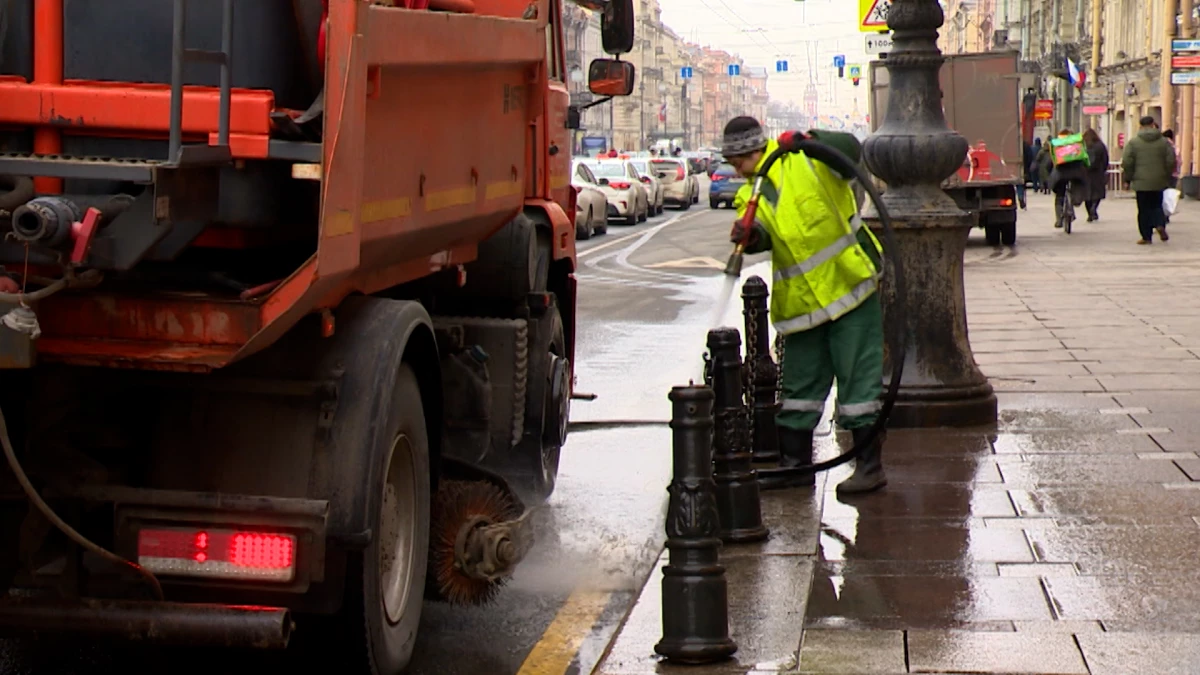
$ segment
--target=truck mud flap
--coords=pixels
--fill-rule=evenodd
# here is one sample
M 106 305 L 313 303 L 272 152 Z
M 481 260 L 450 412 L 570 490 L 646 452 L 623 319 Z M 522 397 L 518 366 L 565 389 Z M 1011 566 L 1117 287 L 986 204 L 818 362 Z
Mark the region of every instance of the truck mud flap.
M 87 600 L 71 602 L 25 597 L 8 597 L 0 601 L 0 636 L 19 637 L 72 636 L 180 646 L 223 647 L 261 649 L 282 649 L 287 646 L 294 624 L 287 609 L 280 608 L 158 602 Z

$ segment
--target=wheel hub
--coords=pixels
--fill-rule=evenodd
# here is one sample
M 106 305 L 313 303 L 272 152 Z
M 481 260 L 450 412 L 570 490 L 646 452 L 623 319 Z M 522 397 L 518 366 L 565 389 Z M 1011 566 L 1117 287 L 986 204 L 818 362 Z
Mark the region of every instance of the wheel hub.
M 565 444 L 569 417 L 570 395 L 570 364 L 568 359 L 552 354 L 550 358 L 549 379 L 550 390 L 547 405 L 547 416 L 545 421 L 546 441 L 555 442 L 558 446 Z
M 407 436 L 401 434 L 394 442 L 385 473 L 384 492 L 381 507 L 379 551 L 380 581 L 380 593 L 387 620 L 392 624 L 398 623 L 402 617 L 411 589 L 409 569 L 416 561 L 415 541 L 413 516 L 416 512 L 416 474 L 412 447 Z

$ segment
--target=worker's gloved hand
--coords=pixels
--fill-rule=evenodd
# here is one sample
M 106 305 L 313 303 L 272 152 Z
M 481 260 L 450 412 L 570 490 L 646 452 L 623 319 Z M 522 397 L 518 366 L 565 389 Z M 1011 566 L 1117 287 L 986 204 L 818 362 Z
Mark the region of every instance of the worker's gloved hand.
M 741 219 L 737 219 L 734 224 L 730 234 L 730 242 L 736 244 L 747 244 L 751 231 L 751 230 L 745 227 Z
M 799 148 L 799 142 L 807 139 L 809 137 L 802 132 L 796 131 L 786 131 L 781 133 L 777 140 L 781 148 L 788 152 L 796 152 Z

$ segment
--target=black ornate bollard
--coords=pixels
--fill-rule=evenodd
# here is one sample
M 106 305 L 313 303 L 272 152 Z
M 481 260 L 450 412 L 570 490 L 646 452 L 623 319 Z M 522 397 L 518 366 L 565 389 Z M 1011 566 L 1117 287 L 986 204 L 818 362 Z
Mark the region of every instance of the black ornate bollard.
M 670 496 L 666 522 L 667 546 L 671 557 L 662 574 L 662 613 L 663 637 L 655 647 L 655 652 L 672 660 L 687 663 L 707 663 L 726 659 L 738 650 L 729 633 L 727 586 L 724 567 L 719 564 L 719 518 L 712 472 L 713 390 L 703 386 L 673 387 L 669 397 L 673 408 L 671 425 L 673 432 L 673 478 L 668 490 Z
M 774 463 L 780 460 L 778 435 L 775 424 L 775 417 L 778 411 L 777 393 L 780 374 L 778 366 L 772 356 L 770 348 L 768 290 L 766 282 L 760 276 L 752 276 L 743 284 L 742 295 L 744 308 L 746 343 L 746 357 L 744 365 L 747 374 L 745 385 L 749 393 L 752 456 L 753 462 Z
M 717 501 L 721 524 L 720 537 L 725 543 L 743 543 L 761 541 L 769 536 L 769 531 L 762 523 L 759 485 L 752 464 L 752 457 L 749 445 L 749 418 L 743 395 L 740 331 L 733 328 L 720 328 L 709 331 L 707 338 L 713 389 L 715 397 L 714 411 L 713 472 L 717 488 Z

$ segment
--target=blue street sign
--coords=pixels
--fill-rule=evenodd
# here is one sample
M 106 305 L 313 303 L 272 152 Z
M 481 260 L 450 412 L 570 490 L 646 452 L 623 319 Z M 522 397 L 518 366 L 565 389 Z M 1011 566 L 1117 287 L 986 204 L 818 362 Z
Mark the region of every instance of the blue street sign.
M 776 63 L 776 68 L 777 72 L 788 72 L 788 62 L 785 60 L 777 60 Z
M 845 55 L 835 55 L 834 58 L 834 67 L 839 68 L 845 68 Z
M 681 68 L 681 77 L 684 79 L 689 79 L 693 78 L 693 68 L 685 66 Z
M 735 76 L 740 75 L 741 69 L 740 65 L 736 64 L 729 64 L 727 71 L 729 76 Z

